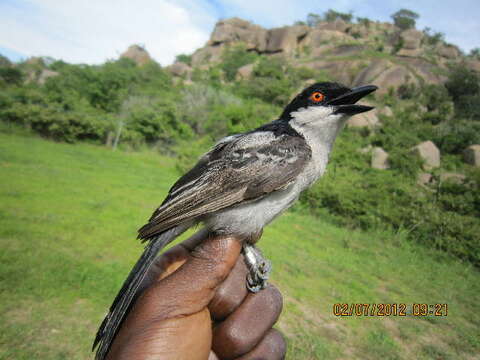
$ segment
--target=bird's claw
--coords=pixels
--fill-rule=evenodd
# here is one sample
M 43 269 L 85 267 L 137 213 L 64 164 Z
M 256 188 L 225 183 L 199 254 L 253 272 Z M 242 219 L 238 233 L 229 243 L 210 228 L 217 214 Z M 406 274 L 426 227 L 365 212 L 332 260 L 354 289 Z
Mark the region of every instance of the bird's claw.
M 247 275 L 247 289 L 252 292 L 255 293 L 265 288 L 272 268 L 271 262 L 263 257 L 258 249 L 251 245 L 246 245 L 244 248 L 245 257 L 245 261 L 250 272 Z

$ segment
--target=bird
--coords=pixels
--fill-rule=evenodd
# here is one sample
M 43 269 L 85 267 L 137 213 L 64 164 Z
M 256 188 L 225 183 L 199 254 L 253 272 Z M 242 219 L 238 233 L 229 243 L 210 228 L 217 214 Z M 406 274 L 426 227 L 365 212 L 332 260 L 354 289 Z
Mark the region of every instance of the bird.
M 138 230 L 138 238 L 146 243 L 144 251 L 125 281 L 98 330 L 93 344 L 92 351 L 98 346 L 95 359 L 101 360 L 105 358 L 122 322 L 128 313 L 139 291 L 139 287 L 148 269 L 162 248 L 188 229 L 198 224 L 203 224 L 203 233 L 232 235 L 244 240 L 242 250 L 248 270 L 246 285 L 251 292 L 256 292 L 265 287 L 272 265 L 254 244 L 261 236 L 264 227 L 292 205 L 299 197 L 301 193 L 317 181 L 324 173 L 336 138 L 350 116 L 372 110 L 372 106 L 356 104 L 359 100 L 377 89 L 373 84 L 353 88 L 334 82 L 318 82 L 307 87 L 291 100 L 284 109 L 279 118 L 250 131 L 225 137 L 216 143 L 211 150 L 201 157 L 193 168 L 177 180 L 160 206 L 155 210 L 147 223 Z

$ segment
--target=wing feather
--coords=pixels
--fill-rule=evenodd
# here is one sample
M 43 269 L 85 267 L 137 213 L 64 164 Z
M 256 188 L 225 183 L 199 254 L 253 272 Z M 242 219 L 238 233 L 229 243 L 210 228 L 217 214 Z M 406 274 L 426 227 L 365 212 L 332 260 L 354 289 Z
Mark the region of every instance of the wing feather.
M 311 156 L 311 151 L 304 139 L 298 136 L 285 135 L 276 137 L 269 132 L 248 134 L 235 138 L 229 142 L 221 142 L 198 162 L 196 166 L 175 183 L 164 202 L 154 213 L 149 222 L 139 230 L 139 238 L 147 239 L 173 226 L 219 210 L 243 201 L 258 198 L 273 191 L 283 188 L 293 181 L 303 169 Z

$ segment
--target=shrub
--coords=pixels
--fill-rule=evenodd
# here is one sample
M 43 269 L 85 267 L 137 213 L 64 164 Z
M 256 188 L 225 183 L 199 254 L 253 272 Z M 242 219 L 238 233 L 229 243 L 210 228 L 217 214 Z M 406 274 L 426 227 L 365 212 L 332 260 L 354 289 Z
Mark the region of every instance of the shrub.
M 441 124 L 435 128 L 434 135 L 432 139 L 442 152 L 458 154 L 462 153 L 465 149 L 467 147 L 474 144 L 480 144 L 480 122 L 476 122 L 468 120 L 463 120 L 461 119 L 456 121 L 451 121 Z
M 469 55 L 470 57 L 479 58 L 480 58 L 480 48 L 478 47 L 471 49 Z
M 218 105 L 213 108 L 206 126 L 207 132 L 216 139 L 226 135 L 245 132 L 252 130 L 274 119 L 280 115 L 281 109 L 257 100 L 247 100 L 239 104 L 232 103 L 227 105 Z
M 138 138 L 151 143 L 160 141 L 163 145 L 170 146 L 182 139 L 189 140 L 193 135 L 192 129 L 185 123 L 178 120 L 180 120 L 174 103 L 161 98 L 135 97 L 130 97 L 123 103 L 121 116 L 124 120 L 126 130 L 135 133 L 134 137 L 138 134 Z
M 369 28 L 371 24 L 371 20 L 369 18 L 365 17 L 356 17 L 357 23 L 358 23 L 368 28 Z
M 0 86 L 3 82 L 4 85 L 20 85 L 23 81 L 24 77 L 22 72 L 17 68 L 9 66 L 0 66 Z
M 424 39 L 423 41 L 427 44 L 431 46 L 434 46 L 444 41 L 444 33 L 440 32 L 432 32 L 432 30 L 428 27 L 423 30 L 424 35 Z
M 260 99 L 268 103 L 276 105 L 285 106 L 290 100 L 293 94 L 302 86 L 305 79 L 315 75 L 315 72 L 305 68 L 294 68 L 287 64 L 284 59 L 261 57 L 253 70 L 253 75 L 251 79 L 240 82 L 236 90 L 242 97 Z
M 472 95 L 480 93 L 480 75 L 474 71 L 462 65 L 460 65 L 452 68 L 450 72 L 449 77 L 445 85 L 450 95 L 454 101 L 458 101 L 462 97 L 468 95 Z
M 180 54 L 176 56 L 175 61 L 178 62 L 182 62 L 186 64 L 191 65 L 192 55 Z
M 10 66 L 11 64 L 10 60 L 6 57 L 0 54 L 0 66 L 3 67 Z
M 245 44 L 239 44 L 233 46 L 227 47 L 224 51 L 222 55 L 222 60 L 221 67 L 225 74 L 225 78 L 229 81 L 235 80 L 236 75 L 239 68 L 247 64 L 254 62 L 257 57 L 255 53 L 247 51 Z
M 313 27 L 317 26 L 316 25 L 322 21 L 322 17 L 318 14 L 313 13 L 309 13 L 307 16 L 306 22 L 308 26 Z
M 416 21 L 419 17 L 419 15 L 415 12 L 411 10 L 405 9 L 401 9 L 390 16 L 393 20 L 395 25 L 402 30 L 410 29 L 415 27 Z
M 343 13 L 335 11 L 336 10 L 329 9 L 324 15 L 324 17 L 325 21 L 329 22 L 333 22 L 337 20 L 342 20 L 348 23 L 350 23 L 352 19 L 353 15 L 350 11 L 350 13 Z
M 198 135 L 203 135 L 213 130 L 217 134 L 225 135 L 226 131 L 222 123 L 219 127 L 223 130 L 217 132 L 215 128 L 207 128 L 209 123 L 211 123 L 212 113 L 214 109 L 226 107 L 230 105 L 240 105 L 243 101 L 229 92 L 217 89 L 209 85 L 203 84 L 193 84 L 183 89 L 182 94 L 182 101 L 178 112 L 182 122 L 188 124 Z

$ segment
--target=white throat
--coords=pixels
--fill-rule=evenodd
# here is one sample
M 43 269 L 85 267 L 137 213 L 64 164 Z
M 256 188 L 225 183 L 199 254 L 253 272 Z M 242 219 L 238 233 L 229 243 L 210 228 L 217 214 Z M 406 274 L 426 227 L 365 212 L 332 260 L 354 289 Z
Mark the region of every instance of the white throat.
M 345 116 L 337 114 L 333 114 L 333 108 L 320 106 L 303 108 L 291 114 L 292 118 L 289 123 L 296 131 L 304 137 L 312 152 L 312 159 L 310 169 L 312 173 L 312 182 L 317 180 L 325 171 L 329 156 L 336 138 L 339 132 L 342 128 L 346 120 Z
M 338 114 L 334 114 L 334 110 L 332 107 L 324 106 L 313 106 L 315 107 L 302 108 L 297 111 L 292 113 L 292 120 L 290 120 L 290 125 L 307 139 L 308 138 L 326 149 L 330 151 L 339 132 L 342 129 L 346 119 L 345 115 Z

